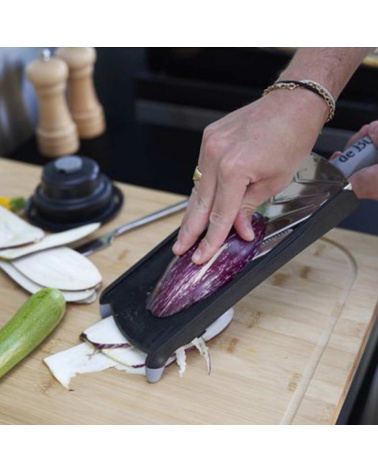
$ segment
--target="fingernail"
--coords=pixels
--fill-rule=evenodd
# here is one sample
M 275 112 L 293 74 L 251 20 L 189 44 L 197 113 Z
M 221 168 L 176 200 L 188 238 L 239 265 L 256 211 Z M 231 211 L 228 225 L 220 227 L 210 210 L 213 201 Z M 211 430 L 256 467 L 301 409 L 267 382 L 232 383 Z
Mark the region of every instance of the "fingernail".
M 181 245 L 177 240 L 172 249 L 174 253 L 179 253 L 181 249 Z
M 192 259 L 192 261 L 196 264 L 198 264 L 201 260 L 202 254 L 200 250 L 198 248 L 197 251 L 193 254 Z
M 342 154 L 340 151 L 336 151 L 331 155 L 330 160 L 336 159 L 338 157 Z

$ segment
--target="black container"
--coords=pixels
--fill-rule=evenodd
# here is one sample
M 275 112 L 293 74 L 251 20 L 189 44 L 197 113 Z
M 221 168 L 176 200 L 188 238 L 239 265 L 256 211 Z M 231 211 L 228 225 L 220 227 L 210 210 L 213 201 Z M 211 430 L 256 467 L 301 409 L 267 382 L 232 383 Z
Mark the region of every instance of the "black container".
M 34 195 L 29 199 L 26 208 L 26 215 L 34 224 L 47 230 L 55 232 L 69 229 L 93 222 L 105 222 L 115 215 L 121 207 L 123 202 L 123 196 L 120 190 L 114 186 L 109 178 L 100 172 L 98 164 L 90 158 L 78 156 L 65 156 L 49 163 L 43 168 L 41 184 L 36 188 Z

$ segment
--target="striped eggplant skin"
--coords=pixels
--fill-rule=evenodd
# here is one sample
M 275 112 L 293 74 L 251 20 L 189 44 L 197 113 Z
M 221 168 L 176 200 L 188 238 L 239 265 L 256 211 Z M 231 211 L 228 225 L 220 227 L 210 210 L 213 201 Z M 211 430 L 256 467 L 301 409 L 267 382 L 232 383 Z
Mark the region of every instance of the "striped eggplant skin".
M 191 259 L 199 244 L 200 240 L 188 251 L 182 256 L 173 258 L 147 301 L 147 307 L 155 317 L 169 317 L 191 306 L 195 303 L 214 293 L 235 277 L 254 257 L 262 244 L 265 234 L 268 219 L 260 214 L 255 212 L 252 219 L 252 225 L 255 235 L 254 241 L 245 241 L 232 229 L 223 245 L 209 261 L 201 265 L 194 264 Z

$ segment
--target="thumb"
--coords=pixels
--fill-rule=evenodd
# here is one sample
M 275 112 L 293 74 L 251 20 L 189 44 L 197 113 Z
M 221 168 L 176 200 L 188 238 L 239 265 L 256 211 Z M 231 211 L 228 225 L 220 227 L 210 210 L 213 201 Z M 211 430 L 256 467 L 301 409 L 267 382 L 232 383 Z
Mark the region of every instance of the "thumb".
M 275 179 L 265 180 L 250 184 L 245 194 L 240 208 L 234 222 L 234 227 L 240 237 L 248 241 L 253 240 L 254 238 L 254 234 L 251 222 L 253 214 L 257 211 L 258 207 L 272 196 L 286 188 L 291 181 L 291 177 L 281 177 Z
M 367 199 L 378 200 L 378 164 L 365 168 L 359 171 L 350 177 L 354 193 L 361 199 Z

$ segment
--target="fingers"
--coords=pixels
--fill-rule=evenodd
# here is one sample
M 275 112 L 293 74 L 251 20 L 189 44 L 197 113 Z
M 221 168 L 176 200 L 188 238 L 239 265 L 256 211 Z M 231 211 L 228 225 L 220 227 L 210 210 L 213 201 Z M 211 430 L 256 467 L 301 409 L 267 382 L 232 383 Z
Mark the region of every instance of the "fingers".
M 234 226 L 240 237 L 248 241 L 253 239 L 254 237 L 252 226 L 252 217 L 260 204 L 261 204 L 270 197 L 269 192 L 265 191 L 264 185 L 261 183 L 250 184 L 247 190 L 241 206 L 235 219 Z
M 344 150 L 352 146 L 358 141 L 365 136 L 369 135 L 376 146 L 378 147 L 378 120 L 365 125 L 347 141 Z M 330 158 L 331 161 L 342 154 L 340 151 L 335 151 Z
M 234 226 L 240 237 L 246 240 L 251 240 L 250 235 L 252 231 L 253 234 L 252 223 L 252 219 L 253 215 L 261 204 L 268 200 L 272 196 L 287 187 L 291 180 L 291 175 L 282 175 L 274 179 L 264 180 L 251 184 L 248 188 L 234 223 Z
M 173 247 L 173 252 L 177 255 L 182 255 L 191 247 L 192 247 L 207 226 L 211 209 L 213 203 L 216 187 L 216 182 L 215 175 L 210 172 L 202 175 L 201 181 L 195 183 L 184 218 L 182 222 L 177 241 Z
M 219 170 L 218 175 L 216 194 L 213 207 L 209 216 L 209 226 L 205 236 L 194 253 L 192 259 L 197 264 L 201 264 L 207 262 L 217 251 L 223 243 L 232 227 L 240 206 L 248 184 L 248 179 L 242 180 L 232 168 L 229 171 L 221 166 Z M 251 238 L 254 238 L 252 233 Z
M 351 176 L 350 180 L 352 184 L 353 190 L 357 196 L 361 199 L 369 199 L 378 200 L 378 165 L 374 165 L 363 169 Z
M 330 157 L 330 160 L 332 160 L 340 156 L 341 155 L 343 154 L 339 151 L 335 151 Z
M 198 166 L 202 174 L 201 180 L 195 182 L 185 215 L 183 219 L 177 240 L 173 248 L 174 255 L 182 255 L 194 245 L 198 238 L 203 232 L 207 226 L 212 205 L 214 200 L 216 188 L 216 176 L 217 172 L 215 166 L 215 162 L 210 160 L 205 160 L 205 141 L 203 140 L 201 146 Z
M 369 124 L 362 126 L 362 128 L 355 134 L 349 139 L 345 147 L 345 149 L 347 149 L 357 142 L 360 139 L 368 134 L 369 130 Z
M 249 195 L 250 190 L 247 190 L 245 197 L 235 219 L 234 224 L 235 229 L 241 238 L 247 241 L 250 241 L 254 239 L 254 234 L 251 222 L 252 222 L 252 216 L 256 211 L 258 207 L 264 201 L 260 201 L 260 198 L 256 197 L 253 192 Z
M 369 125 L 368 133 L 374 143 L 377 148 L 378 146 L 378 120 L 373 122 Z

